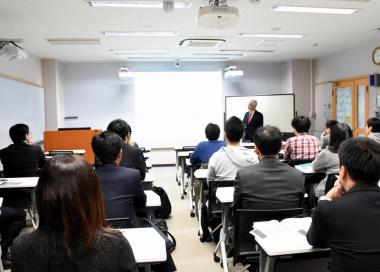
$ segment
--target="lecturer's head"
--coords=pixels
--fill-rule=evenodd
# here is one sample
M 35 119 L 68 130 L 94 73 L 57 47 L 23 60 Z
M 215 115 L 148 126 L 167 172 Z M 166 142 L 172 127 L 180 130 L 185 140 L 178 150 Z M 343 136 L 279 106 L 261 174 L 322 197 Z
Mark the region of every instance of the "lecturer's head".
M 13 143 L 19 143 L 25 141 L 28 143 L 31 143 L 31 135 L 29 129 L 29 127 L 25 124 L 16 124 L 11 127 L 9 131 L 9 135 Z
M 224 127 L 225 135 L 229 143 L 235 144 L 239 143 L 243 136 L 244 132 L 244 127 L 243 123 L 238 117 L 234 116 L 231 116 L 225 123 Z
M 248 104 L 248 109 L 251 111 L 255 111 L 257 106 L 257 100 L 253 100 L 255 99 L 251 100 L 250 100 Z
M 122 140 L 120 136 L 113 132 L 109 131 L 106 131 L 94 136 L 91 143 L 93 151 L 98 159 L 104 164 L 110 164 L 114 163 L 119 164 L 122 156 Z
M 261 127 L 256 130 L 254 135 L 255 143 L 256 147 L 255 150 L 259 157 L 266 156 L 273 156 L 278 154 L 281 149 L 282 145 L 282 137 L 281 132 L 277 127 L 266 125 L 268 126 Z

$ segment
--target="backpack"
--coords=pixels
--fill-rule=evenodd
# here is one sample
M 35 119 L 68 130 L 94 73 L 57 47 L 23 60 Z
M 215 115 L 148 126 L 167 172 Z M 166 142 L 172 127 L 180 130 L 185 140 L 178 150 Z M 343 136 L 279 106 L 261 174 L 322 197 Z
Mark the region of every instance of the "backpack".
M 161 206 L 156 209 L 155 210 L 154 212 L 155 218 L 165 219 L 169 218 L 170 215 L 172 210 L 171 204 L 167 194 L 163 188 L 161 187 L 159 187 L 153 186 L 152 190 L 157 194 L 158 194 L 161 200 Z

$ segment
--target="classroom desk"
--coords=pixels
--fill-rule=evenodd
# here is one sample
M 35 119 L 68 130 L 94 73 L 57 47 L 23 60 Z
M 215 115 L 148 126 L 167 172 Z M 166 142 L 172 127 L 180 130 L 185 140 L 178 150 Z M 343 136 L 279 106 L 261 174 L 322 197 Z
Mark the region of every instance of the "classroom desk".
M 68 149 L 64 150 L 51 150 L 48 152 L 44 152 L 45 155 L 49 155 L 49 152 L 58 152 L 62 151 L 63 152 L 72 151 L 74 155 L 80 155 L 84 156 L 85 154 L 85 150 L 83 149 L 67 150 Z
M 144 190 L 144 192 L 146 195 L 146 206 L 148 218 L 150 219 L 154 218 L 154 209 L 161 206 L 161 201 L 160 197 L 156 193 L 151 190 Z
M 31 196 L 33 190 L 37 185 L 39 177 L 22 177 L 20 178 L 1 178 L 0 181 L 0 191 L 12 190 L 15 191 L 24 191 L 26 190 Z M 38 224 L 38 216 L 33 207 L 33 203 L 28 207 L 26 207 L 30 215 L 33 227 L 36 229 Z
M 188 194 L 187 193 L 186 191 L 185 178 L 185 168 L 186 164 L 185 163 L 187 158 L 189 158 L 189 157 L 192 152 L 193 151 L 179 151 L 177 155 L 179 163 L 181 167 L 181 176 L 180 180 L 181 190 L 181 199 L 184 199 L 184 195 Z
M 251 232 L 251 234 L 255 236 L 255 240 L 259 246 L 260 250 L 260 272 L 273 272 L 276 259 L 281 256 L 286 256 L 298 254 L 309 254 L 325 252 L 331 250 L 327 248 L 314 248 L 307 242 L 306 233 L 298 233 L 296 241 L 290 236 L 288 232 L 283 232 L 283 235 L 274 234 L 276 235 L 275 241 L 265 239 L 268 237 L 261 237 Z
M 145 161 L 149 159 L 150 158 L 150 154 L 148 153 L 143 153 L 143 156 Z
M 311 163 L 304 163 L 306 164 L 295 165 L 295 168 L 305 174 L 313 174 L 317 173 L 312 169 Z
M 185 166 L 187 170 L 188 169 L 190 173 L 190 180 L 188 188 L 189 194 L 190 213 L 190 216 L 193 217 L 195 216 L 195 210 L 194 212 L 195 207 L 194 196 L 194 185 L 195 179 L 194 172 L 203 165 L 199 164 L 191 164 L 190 160 L 188 157 L 185 162 Z
M 255 143 L 249 142 L 243 142 L 242 141 L 241 146 L 249 149 L 255 149 Z
M 165 242 L 163 238 L 152 228 L 132 228 L 128 229 L 119 229 L 124 236 L 130 244 L 136 261 L 139 266 L 145 267 L 146 271 L 151 271 L 151 264 L 162 262 L 166 261 L 167 257 Z
M 195 146 L 178 146 L 174 148 L 176 155 L 176 180 L 179 186 L 180 184 L 181 186 L 180 181 L 179 175 L 178 173 L 180 164 L 179 161 L 178 153 L 184 151 L 193 151 L 195 148 Z
M 225 244 L 228 228 L 228 224 L 231 205 L 233 201 L 234 187 L 219 187 L 216 191 L 216 195 L 217 199 L 221 202 L 222 206 L 222 228 L 220 234 L 220 239 L 219 243 L 222 257 L 223 269 L 224 272 L 228 272 L 227 258 Z M 217 247 L 216 250 L 217 252 Z
M 150 159 L 147 159 L 146 162 L 146 167 L 148 170 L 152 168 L 152 163 Z
M 154 174 L 151 172 L 147 172 L 145 178 L 143 182 L 143 186 L 144 190 L 152 190 L 153 186 L 153 183 L 155 179 Z

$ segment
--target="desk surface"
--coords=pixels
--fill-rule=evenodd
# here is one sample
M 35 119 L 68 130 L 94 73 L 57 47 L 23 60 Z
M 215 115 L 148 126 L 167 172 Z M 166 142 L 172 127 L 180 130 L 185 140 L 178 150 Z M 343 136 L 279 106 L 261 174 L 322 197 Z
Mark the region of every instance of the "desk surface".
M 306 164 L 295 165 L 295 168 L 304 173 L 305 174 L 311 174 L 315 173 L 313 169 L 312 168 L 311 163 L 304 163 Z
M 195 146 L 178 146 L 174 147 L 174 150 L 178 152 L 179 151 L 192 151 L 197 147 Z
M 233 202 L 234 188 L 235 187 L 218 187 L 216 191 L 216 196 L 221 203 L 231 203 Z
M 152 163 L 150 159 L 147 159 L 146 162 L 146 167 L 148 168 L 152 168 Z
M 125 238 L 127 239 L 131 246 L 137 263 L 150 263 L 161 262 L 166 261 L 166 251 L 165 242 L 163 238 L 152 228 L 131 228 L 129 229 L 120 229 Z
M 146 190 L 143 192 L 145 192 L 147 199 L 146 203 L 146 207 L 157 207 L 161 206 L 161 201 L 160 197 L 156 193 L 151 190 Z
M 144 182 L 154 182 L 154 180 L 155 178 L 153 173 L 151 172 L 147 172 L 145 176 Z
M 194 174 L 195 178 L 200 179 L 207 179 L 207 177 L 208 169 L 199 169 L 195 171 Z
M 66 151 L 72 151 L 74 155 L 83 155 L 85 154 L 85 150 L 81 149 L 76 149 L 78 150 L 50 150 L 51 152 L 55 151 L 53 152 Z M 48 151 L 43 154 L 48 155 L 49 155 L 49 151 Z
M 0 189 L 8 189 L 27 188 L 35 188 L 37 185 L 39 177 L 24 177 L 22 178 L 4 178 L 0 179 Z
M 178 157 L 189 157 L 189 155 L 194 151 L 180 151 L 182 152 L 178 152 Z

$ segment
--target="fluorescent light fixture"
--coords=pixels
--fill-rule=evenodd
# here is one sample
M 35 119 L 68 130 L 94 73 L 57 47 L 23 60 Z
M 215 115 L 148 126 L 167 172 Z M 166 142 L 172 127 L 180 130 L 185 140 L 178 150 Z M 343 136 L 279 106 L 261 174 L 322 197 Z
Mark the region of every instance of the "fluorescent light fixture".
M 147 1 L 141 0 L 131 0 L 107 1 L 103 0 L 105 1 L 86 1 L 90 7 L 111 7 L 132 8 L 163 8 L 163 2 L 158 0 L 159 1 L 145 0 Z M 189 1 L 175 1 L 174 4 L 174 8 L 177 9 L 181 9 L 190 8 L 191 6 L 191 2 Z
M 261 33 L 239 33 L 238 35 L 239 37 L 258 38 L 271 38 L 290 39 L 302 39 L 306 36 L 302 34 L 279 34 Z
M 272 11 L 285 12 L 307 13 L 333 14 L 344 15 L 349 15 L 354 13 L 360 11 L 359 9 L 347 8 L 339 8 L 319 7 L 298 6 L 296 6 L 276 5 L 272 7 Z
M 46 39 L 50 44 L 55 45 L 99 45 L 100 43 L 100 39 L 84 38 L 50 38 Z
M 111 49 L 110 51 L 115 55 L 163 55 L 168 54 L 168 50 L 158 50 L 160 49 L 154 50 L 147 50 L 129 49 Z
M 103 31 L 102 34 L 108 36 L 177 36 L 178 34 L 177 32 L 163 31 Z
M 220 53 L 194 53 L 191 55 L 198 56 L 217 56 L 234 57 L 245 56 L 245 54 L 243 53 L 232 52 L 230 53 L 222 52 Z
M 241 53 L 245 55 L 252 54 L 270 54 L 276 52 L 273 50 L 269 50 L 251 49 L 220 49 L 219 52 L 231 53 L 235 53 L 237 52 Z

